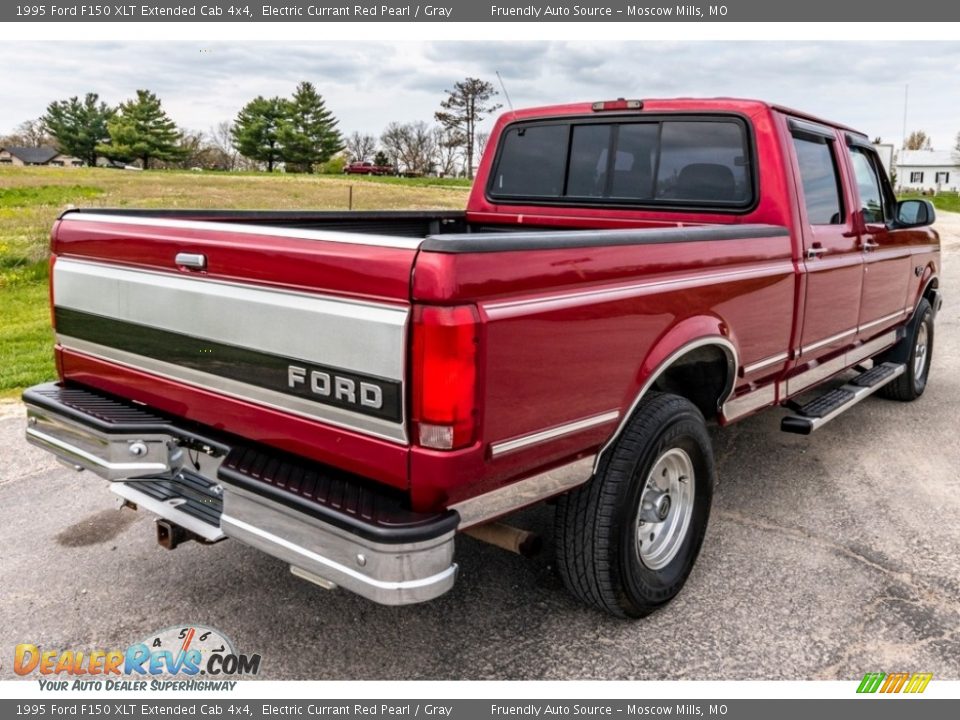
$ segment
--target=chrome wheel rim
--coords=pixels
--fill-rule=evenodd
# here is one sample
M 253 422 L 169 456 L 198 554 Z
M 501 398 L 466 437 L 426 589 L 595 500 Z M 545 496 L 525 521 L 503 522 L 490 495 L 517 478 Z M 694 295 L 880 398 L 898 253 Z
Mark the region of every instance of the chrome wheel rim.
M 689 528 L 693 510 L 695 490 L 695 476 L 692 459 L 682 448 L 671 448 L 659 456 L 647 476 L 637 513 L 636 528 L 636 550 L 640 560 L 648 569 L 659 570 L 669 564 L 677 555 Z
M 926 367 L 928 344 L 928 333 L 926 323 L 921 322 L 918 328 L 914 357 L 914 378 L 918 380 L 923 378 Z

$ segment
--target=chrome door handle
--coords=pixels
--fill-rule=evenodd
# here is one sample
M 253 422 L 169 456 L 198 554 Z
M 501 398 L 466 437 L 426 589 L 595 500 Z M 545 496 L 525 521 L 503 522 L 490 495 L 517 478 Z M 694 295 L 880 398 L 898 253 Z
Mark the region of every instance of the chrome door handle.
M 881 245 L 880 244 L 868 239 L 864 239 L 862 242 L 862 250 L 869 250 L 877 248 Z
M 827 253 L 828 249 L 824 247 L 820 246 L 814 246 L 807 249 L 806 256 L 809 260 L 820 256 Z
M 184 253 L 178 253 L 175 257 L 175 263 L 179 266 L 195 270 L 203 270 L 206 266 L 206 258 L 204 254 Z

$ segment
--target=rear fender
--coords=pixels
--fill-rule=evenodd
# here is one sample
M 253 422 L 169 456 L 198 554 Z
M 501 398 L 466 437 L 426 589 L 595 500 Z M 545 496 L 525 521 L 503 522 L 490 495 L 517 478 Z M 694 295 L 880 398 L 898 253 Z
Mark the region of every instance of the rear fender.
M 718 403 L 718 410 L 732 393 L 738 366 L 738 354 L 735 342 L 731 337 L 728 326 L 721 319 L 711 316 L 697 316 L 685 320 L 672 328 L 660 338 L 640 365 L 634 387 L 629 391 L 627 410 L 621 414 L 621 422 L 597 455 L 594 465 L 594 473 L 598 469 L 601 461 L 607 452 L 614 444 L 629 422 L 641 401 L 664 372 L 690 352 L 704 347 L 713 346 L 722 350 L 727 360 L 725 385 Z

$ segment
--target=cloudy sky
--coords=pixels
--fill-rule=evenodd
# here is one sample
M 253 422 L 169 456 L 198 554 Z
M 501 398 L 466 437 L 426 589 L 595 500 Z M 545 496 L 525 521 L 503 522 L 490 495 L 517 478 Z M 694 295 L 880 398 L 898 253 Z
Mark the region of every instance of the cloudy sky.
M 5 42 L 0 47 L 0 76 L 6 80 L 0 111 L 0 135 L 24 120 L 40 116 L 50 101 L 93 91 L 112 104 L 123 100 L 142 87 L 158 93 L 169 113 L 180 126 L 202 131 L 235 115 L 244 102 L 257 95 L 288 95 L 299 80 L 310 80 L 319 88 L 346 133 L 356 130 L 378 134 L 388 121 L 430 120 L 448 86 L 469 75 L 496 81 L 495 71 L 499 69 L 515 107 L 618 97 L 712 96 L 730 95 L 765 99 L 819 114 L 899 144 L 903 134 L 904 88 L 909 85 L 907 129 L 923 128 L 932 136 L 935 149 L 949 149 L 960 128 L 960 43 L 740 42 L 488 42 L 236 42 L 198 44 L 189 42 Z

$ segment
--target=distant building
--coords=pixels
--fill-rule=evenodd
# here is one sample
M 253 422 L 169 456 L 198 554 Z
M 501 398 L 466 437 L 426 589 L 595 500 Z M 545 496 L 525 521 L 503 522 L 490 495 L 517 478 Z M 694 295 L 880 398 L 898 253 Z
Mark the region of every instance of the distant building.
M 916 150 L 902 150 L 897 160 L 897 182 L 901 189 L 920 191 L 960 191 L 960 162 L 951 151 Z
M 877 153 L 883 167 L 889 177 L 893 168 L 893 161 L 895 154 L 893 144 L 887 143 L 874 143 L 873 146 Z
M 27 166 L 82 167 L 84 163 L 82 159 L 61 153 L 55 148 L 47 146 L 39 147 L 0 147 L 0 165 Z

